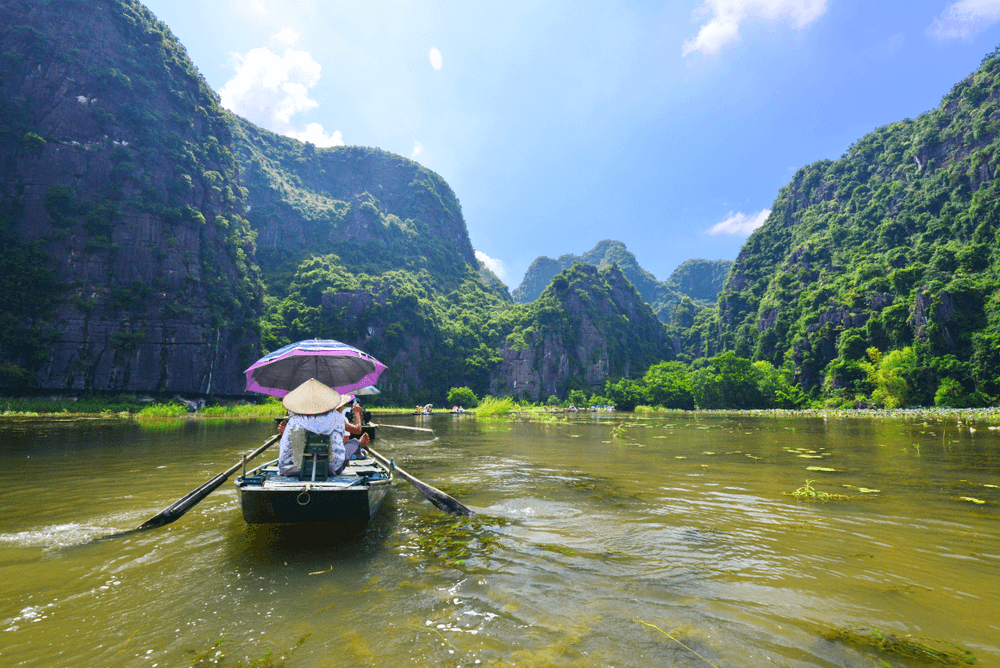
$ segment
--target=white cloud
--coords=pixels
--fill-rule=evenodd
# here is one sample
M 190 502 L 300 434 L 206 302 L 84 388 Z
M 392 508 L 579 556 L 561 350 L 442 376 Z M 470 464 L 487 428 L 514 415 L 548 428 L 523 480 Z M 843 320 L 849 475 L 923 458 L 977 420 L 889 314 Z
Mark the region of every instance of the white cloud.
M 436 48 L 431 48 L 429 54 L 429 59 L 432 66 L 435 70 L 440 70 L 442 66 L 443 62 L 442 53 Z
M 696 15 L 706 15 L 711 16 L 708 22 L 702 25 L 696 38 L 684 42 L 682 54 L 686 56 L 697 51 L 710 54 L 719 52 L 724 45 L 739 39 L 739 29 L 742 22 L 748 19 L 761 18 L 770 21 L 790 19 L 796 28 L 802 28 L 816 20 L 825 13 L 827 0 L 704 0 L 703 5 L 696 11 Z
M 309 123 L 304 131 L 298 132 L 294 131 L 290 131 L 284 134 L 304 142 L 309 142 L 320 148 L 325 148 L 335 146 L 343 146 L 344 142 L 340 131 L 335 131 L 331 134 L 327 134 L 324 130 L 322 125 L 318 123 Z
M 289 46 L 293 46 L 300 36 L 300 34 L 289 27 L 285 27 L 274 37 Z
M 498 259 L 491 258 L 484 253 L 476 249 L 475 253 L 475 257 L 485 265 L 489 269 L 501 279 L 505 278 L 505 269 L 502 262 Z
M 424 147 L 421 142 L 417 141 L 414 145 L 410 158 L 415 161 L 423 151 Z
M 320 79 L 321 67 L 307 51 L 287 49 L 280 56 L 263 47 L 250 50 L 245 56 L 233 54 L 236 73 L 219 91 L 222 105 L 258 125 L 278 133 L 312 142 L 318 146 L 344 145 L 340 131 L 327 134 L 320 123 L 310 123 L 303 132 L 291 122 L 295 114 L 318 107 L 318 103 L 309 96 L 308 92 Z
M 771 213 L 771 209 L 766 209 L 753 214 L 745 214 L 741 212 L 733 213 L 731 212 L 725 220 L 714 225 L 708 230 L 708 234 L 715 235 L 719 234 L 740 235 L 749 235 L 763 224 Z
M 929 34 L 939 39 L 971 38 L 975 33 L 1000 20 L 1000 0 L 959 0 L 946 8 L 939 17 L 935 18 L 927 30 Z

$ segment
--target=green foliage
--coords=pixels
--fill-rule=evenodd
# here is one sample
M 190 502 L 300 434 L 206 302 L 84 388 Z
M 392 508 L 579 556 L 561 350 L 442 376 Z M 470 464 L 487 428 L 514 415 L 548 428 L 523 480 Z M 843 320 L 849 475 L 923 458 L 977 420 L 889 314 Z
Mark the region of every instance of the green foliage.
M 649 400 L 653 405 L 671 408 L 689 410 L 694 408 L 694 397 L 691 391 L 690 380 L 687 367 L 682 362 L 663 362 L 652 366 L 647 371 L 644 378 Z
M 912 393 L 912 379 L 917 366 L 917 354 L 911 346 L 892 351 L 884 355 L 877 348 L 870 348 L 868 352 L 870 363 L 867 367 L 870 381 L 876 387 L 871 396 L 873 402 L 887 408 L 899 408 L 909 406 Z
M 706 365 L 692 372 L 690 380 L 692 394 L 697 406 L 701 408 L 766 408 L 769 400 L 762 392 L 761 384 L 767 382 L 763 372 L 748 359 L 740 357 L 731 352 L 726 352 L 708 360 Z
M 640 381 L 624 378 L 616 381 L 608 380 L 605 385 L 605 393 L 611 405 L 620 410 L 633 411 L 637 405 L 645 405 L 650 403 L 648 391 L 644 384 Z
M 838 161 L 824 160 L 802 168 L 779 193 L 768 221 L 746 241 L 728 285 L 718 298 L 719 311 L 696 325 L 691 310 L 677 312 L 684 325 L 675 336 L 688 356 L 708 356 L 722 350 L 791 370 L 804 393 L 821 391 L 828 397 L 844 401 L 876 391 L 875 401 L 884 405 L 929 404 L 941 388 L 934 361 L 951 354 L 965 365 L 949 376 L 963 387 L 961 395 L 980 404 L 1000 401 L 1000 359 L 994 342 L 1000 340 L 1000 321 L 994 316 L 1000 284 L 1000 255 L 995 251 L 1000 220 L 1000 185 L 995 177 L 1000 167 L 1000 60 L 987 58 L 980 69 L 955 86 L 938 108 L 916 118 L 884 126 L 856 141 Z M 865 350 L 873 346 L 887 353 L 912 347 L 913 355 L 896 373 L 867 374 Z M 947 382 L 942 401 L 958 401 L 955 386 Z
M 469 408 L 474 408 L 479 405 L 479 399 L 473 391 L 467 387 L 462 387 L 458 388 L 453 388 L 448 392 L 447 403 L 452 406 L 456 405 Z
M 578 408 L 590 406 L 589 405 L 586 393 L 583 390 L 575 389 L 569 391 L 567 395 L 567 404 L 578 407 Z
M 477 417 L 484 418 L 494 417 L 510 413 L 514 408 L 514 402 L 510 397 L 498 398 L 486 396 L 475 410 Z

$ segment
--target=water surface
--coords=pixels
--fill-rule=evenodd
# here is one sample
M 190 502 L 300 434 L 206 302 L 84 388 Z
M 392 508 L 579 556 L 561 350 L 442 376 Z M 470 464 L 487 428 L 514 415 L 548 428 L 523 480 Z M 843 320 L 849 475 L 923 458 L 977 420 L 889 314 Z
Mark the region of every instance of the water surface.
M 656 418 L 584 415 L 550 423 L 476 421 L 472 416 L 444 416 L 399 423 L 433 427 L 435 436 L 383 428 L 375 445 L 412 474 L 448 492 L 480 513 L 474 522 L 454 522 L 399 479 L 381 511 L 367 527 L 249 526 L 242 522 L 233 485 L 227 484 L 175 523 L 158 530 L 102 542 L 95 538 L 133 527 L 263 442 L 274 425 L 265 421 L 173 422 L 160 424 L 0 422 L 0 574 L 7 590 L 0 604 L 0 662 L 6 666 L 229 666 L 270 665 L 593 666 L 844 666 L 911 665 L 911 660 L 855 641 L 874 631 L 902 640 L 909 634 L 929 646 L 968 649 L 983 666 L 1000 665 L 1000 542 L 1000 432 L 984 426 L 887 420 L 670 415 Z M 807 504 L 787 495 L 811 480 L 816 490 L 849 498 Z

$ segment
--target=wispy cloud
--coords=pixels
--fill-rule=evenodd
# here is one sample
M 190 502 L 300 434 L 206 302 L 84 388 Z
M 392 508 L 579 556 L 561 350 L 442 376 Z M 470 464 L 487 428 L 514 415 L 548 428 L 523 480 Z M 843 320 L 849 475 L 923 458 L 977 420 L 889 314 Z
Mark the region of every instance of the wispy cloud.
M 219 91 L 223 106 L 259 125 L 275 132 L 311 142 L 320 147 L 344 145 L 340 131 L 327 133 L 319 123 L 309 123 L 304 131 L 292 124 L 292 117 L 298 113 L 318 107 L 318 103 L 309 96 L 308 92 L 320 79 L 321 67 L 307 51 L 287 49 L 279 56 L 265 47 L 251 49 L 245 56 L 233 54 L 236 73 Z M 283 30 L 277 38 L 284 39 L 292 36 Z
M 424 147 L 420 141 L 416 141 L 413 147 L 410 158 L 413 160 L 417 160 L 418 156 L 424 151 Z
M 802 28 L 818 19 L 826 10 L 826 0 L 704 0 L 703 5 L 695 11 L 697 16 L 710 16 L 709 20 L 702 25 L 696 37 L 684 43 L 682 52 L 684 56 L 700 51 L 707 54 L 718 53 L 726 44 L 738 40 L 740 25 L 747 19 L 759 18 L 771 21 L 786 19 L 790 20 L 796 28 Z
M 727 218 L 711 227 L 708 231 L 708 234 L 715 235 L 722 234 L 747 236 L 762 225 L 771 213 L 771 209 L 766 209 L 749 215 L 741 212 L 733 213 L 731 211 Z
M 443 64 L 443 58 L 441 52 L 436 48 L 431 48 L 429 54 L 429 60 L 432 67 L 436 70 L 440 70 Z
M 504 280 L 506 271 L 502 261 L 491 258 L 484 253 L 476 249 L 475 253 L 475 257 L 500 278 Z
M 947 7 L 939 17 L 935 18 L 927 30 L 929 34 L 939 39 L 970 38 L 979 31 L 1000 20 L 1000 0 L 960 0 Z

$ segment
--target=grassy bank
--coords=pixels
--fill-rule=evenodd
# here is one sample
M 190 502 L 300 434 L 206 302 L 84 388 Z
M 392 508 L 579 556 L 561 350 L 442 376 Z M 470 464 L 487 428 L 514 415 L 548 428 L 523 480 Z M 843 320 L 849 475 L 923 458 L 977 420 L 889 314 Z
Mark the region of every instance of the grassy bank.
M 271 397 L 264 398 L 257 402 L 237 401 L 211 401 L 193 411 L 186 404 L 174 399 L 159 400 L 131 395 L 121 395 L 112 397 L 68 397 L 0 398 L 0 417 L 98 417 L 106 419 L 243 418 L 269 419 L 284 414 L 284 409 L 278 399 Z M 922 420 L 952 420 L 969 423 L 1000 424 L 1000 407 L 960 409 L 920 407 L 899 409 L 822 409 L 701 410 L 689 411 L 637 405 L 634 416 L 658 417 L 678 416 L 685 414 L 760 417 L 888 418 Z M 510 398 L 487 397 L 478 407 L 466 412 L 483 419 L 524 419 L 550 421 L 565 419 L 573 414 L 557 408 L 517 402 Z M 407 407 L 377 406 L 366 405 L 376 419 L 389 415 L 400 416 L 411 414 L 414 409 Z M 587 410 L 581 410 L 580 415 L 592 414 Z M 447 414 L 443 409 L 435 414 Z M 602 412 L 597 415 L 616 415 Z
M 215 418 L 255 418 L 270 419 L 284 414 L 285 410 L 277 398 L 267 397 L 254 402 L 240 400 L 232 401 L 211 400 L 197 406 L 174 399 L 155 399 L 130 395 L 115 396 L 51 397 L 0 397 L 0 417 L 70 417 L 75 416 L 98 417 L 109 419 Z M 412 412 L 413 408 L 372 406 L 364 404 L 367 409 L 379 414 L 407 414 Z

